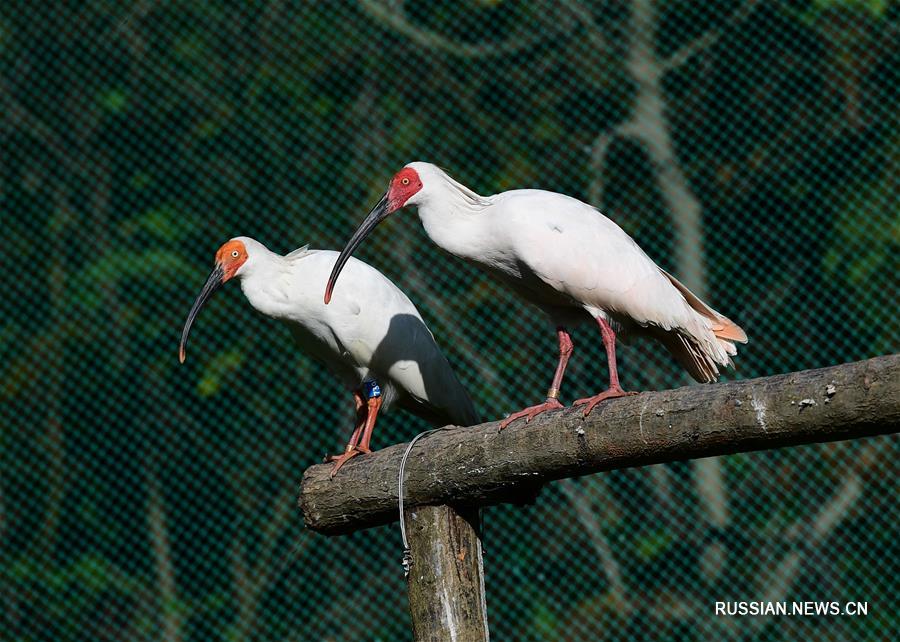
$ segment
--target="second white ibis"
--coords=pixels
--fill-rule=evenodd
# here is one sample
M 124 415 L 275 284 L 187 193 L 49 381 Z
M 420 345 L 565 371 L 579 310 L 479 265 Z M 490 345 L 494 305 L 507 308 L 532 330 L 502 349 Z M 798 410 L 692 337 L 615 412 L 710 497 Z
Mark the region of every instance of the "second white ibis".
M 181 336 L 179 359 L 184 362 L 186 344 L 194 319 L 210 296 L 230 279 L 237 278 L 247 299 L 256 310 L 267 316 L 287 322 L 298 345 L 310 356 L 321 362 L 346 385 L 353 395 L 357 413 L 355 428 L 343 454 L 328 459 L 334 462 L 332 477 L 346 461 L 358 454 L 370 452 L 370 441 L 378 414 L 394 403 L 436 426 L 476 424 L 479 419 L 468 394 L 457 378 L 416 308 L 403 292 L 381 273 L 363 262 L 355 260 L 347 262 L 348 282 L 331 307 L 322 303 L 323 284 L 337 256 L 336 252 L 302 248 L 284 256 L 276 254 L 254 239 L 239 236 L 227 242 L 216 252 L 215 266 L 190 311 Z
M 716 381 L 720 366 L 731 365 L 737 342 L 746 342 L 747 336 L 739 326 L 703 302 L 675 278 L 660 268 L 621 228 L 590 205 L 564 194 L 532 189 L 513 190 L 483 197 L 455 180 L 433 164 L 414 161 L 394 175 L 385 194 L 354 233 L 335 263 L 324 294 L 328 303 L 338 277 L 353 251 L 384 218 L 405 206 L 415 206 L 427 234 L 441 249 L 482 267 L 548 314 L 558 329 L 559 361 L 544 402 L 508 416 L 501 424 L 501 429 L 522 416 L 527 421 L 543 411 L 563 407 L 558 398 L 566 366 L 574 348 L 567 327 L 591 319 L 598 324 L 607 356 L 609 379 L 606 391 L 577 401 L 586 416 L 602 400 L 630 394 L 620 386 L 616 364 L 615 348 L 616 332 L 649 336 L 661 342 L 681 366 L 698 382 Z

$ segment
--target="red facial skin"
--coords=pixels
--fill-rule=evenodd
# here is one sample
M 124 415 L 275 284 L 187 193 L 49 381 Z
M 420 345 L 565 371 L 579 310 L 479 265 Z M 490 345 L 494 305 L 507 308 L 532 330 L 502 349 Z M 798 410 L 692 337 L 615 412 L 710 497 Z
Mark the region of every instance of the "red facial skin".
M 395 174 L 390 183 L 388 190 L 388 214 L 402 208 L 410 198 L 422 188 L 422 183 L 418 174 L 413 168 L 406 167 Z
M 216 264 L 222 267 L 224 272 L 222 283 L 226 282 L 233 277 L 236 272 L 244 263 L 248 259 L 248 254 L 243 241 L 231 240 L 222 245 L 216 253 Z

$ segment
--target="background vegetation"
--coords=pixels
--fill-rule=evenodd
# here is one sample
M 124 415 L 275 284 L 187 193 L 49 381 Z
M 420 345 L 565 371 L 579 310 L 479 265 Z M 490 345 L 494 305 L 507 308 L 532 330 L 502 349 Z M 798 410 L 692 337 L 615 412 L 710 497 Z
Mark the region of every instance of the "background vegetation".
M 217 296 L 198 321 L 187 365 L 178 367 L 175 348 L 182 323 L 222 241 L 250 234 L 277 251 L 341 245 L 399 167 L 412 160 L 431 160 L 483 194 L 520 186 L 559 190 L 592 202 L 622 225 L 659 261 L 746 328 L 751 339 L 731 377 L 752 377 L 870 357 L 900 349 L 900 250 L 899 6 L 888 0 L 629 0 L 536 2 L 511 0 L 310 2 L 290 1 L 90 0 L 54 4 L 5 0 L 0 6 L 0 206 L 4 231 L 0 320 L 0 624 L 4 639 L 326 640 L 407 639 L 408 627 L 398 532 L 393 526 L 332 540 L 305 533 L 294 500 L 302 471 L 348 438 L 353 404 L 325 371 L 292 348 L 287 330 L 253 313 L 234 286 Z M 532 507 L 490 509 L 485 513 L 487 592 L 495 640 L 888 639 L 898 623 L 897 439 L 883 438 L 626 471 L 556 484 Z M 553 328 L 495 284 L 428 243 L 413 212 L 382 228 L 361 251 L 414 299 L 487 419 L 541 399 L 556 360 Z M 870 603 L 868 618 L 714 618 L 713 601 L 722 599 L 859 600 Z M 639 345 L 621 350 L 622 382 L 633 390 L 680 385 L 686 381 L 656 346 Z M 578 331 L 565 400 L 593 393 L 605 379 L 598 335 L 586 327 Z M 398 411 L 379 424 L 377 446 L 408 438 L 423 426 Z

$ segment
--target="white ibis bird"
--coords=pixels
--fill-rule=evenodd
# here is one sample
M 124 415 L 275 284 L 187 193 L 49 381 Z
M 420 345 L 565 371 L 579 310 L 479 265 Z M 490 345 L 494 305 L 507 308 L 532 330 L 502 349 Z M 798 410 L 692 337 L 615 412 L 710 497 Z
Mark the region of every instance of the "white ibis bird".
M 577 401 L 586 417 L 600 401 L 629 394 L 620 385 L 616 366 L 615 347 L 616 333 L 650 336 L 660 341 L 693 378 L 703 383 L 717 380 L 719 365 L 732 365 L 730 357 L 736 354 L 736 343 L 748 340 L 742 328 L 704 303 L 675 278 L 657 266 L 626 232 L 590 205 L 563 194 L 533 189 L 514 190 L 481 197 L 430 163 L 414 162 L 405 167 L 392 178 L 387 191 L 354 233 L 336 261 L 324 293 L 328 303 L 338 277 L 352 253 L 381 221 L 394 211 L 409 205 L 415 206 L 427 234 L 439 247 L 488 271 L 547 314 L 557 327 L 560 358 L 545 402 L 509 415 L 501 424 L 502 429 L 518 418 L 529 420 L 543 411 L 563 407 L 558 398 L 567 362 L 574 349 L 567 327 L 593 318 L 599 326 L 608 361 L 609 382 L 606 391 Z
M 476 424 L 479 419 L 468 394 L 457 378 L 416 308 L 403 292 L 375 268 L 355 259 L 346 263 L 347 283 L 330 307 L 322 303 L 323 286 L 338 252 L 301 248 L 284 256 L 276 254 L 254 239 L 239 236 L 226 242 L 216 253 L 215 266 L 190 311 L 181 336 L 179 360 L 184 363 L 186 344 L 192 324 L 204 303 L 228 280 L 237 278 L 248 301 L 261 314 L 287 322 L 298 345 L 305 353 L 324 364 L 353 394 L 357 413 L 356 426 L 343 454 L 327 458 L 333 462 L 332 477 L 352 456 L 370 452 L 370 441 L 379 411 L 386 411 L 392 402 L 436 426 Z

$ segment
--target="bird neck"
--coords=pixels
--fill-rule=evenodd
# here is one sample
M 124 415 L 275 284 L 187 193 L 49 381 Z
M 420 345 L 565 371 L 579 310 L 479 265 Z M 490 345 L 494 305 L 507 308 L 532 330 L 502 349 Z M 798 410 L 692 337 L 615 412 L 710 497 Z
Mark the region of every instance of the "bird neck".
M 479 240 L 483 238 L 484 212 L 491 202 L 489 198 L 481 196 L 447 176 L 445 181 L 418 204 L 418 215 L 428 236 L 440 247 L 449 253 L 465 258 L 477 257 Z
M 240 285 L 245 296 L 252 306 L 259 312 L 268 316 L 277 317 L 287 302 L 287 293 L 284 288 L 280 276 L 285 271 L 287 263 L 283 257 L 265 249 L 265 253 L 259 253 L 245 271 L 240 276 Z

